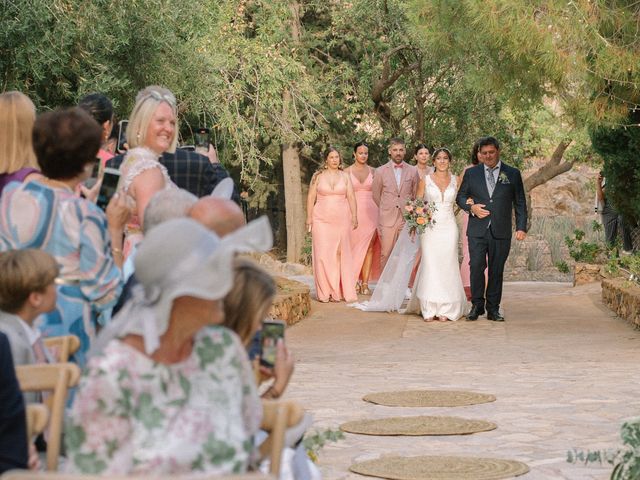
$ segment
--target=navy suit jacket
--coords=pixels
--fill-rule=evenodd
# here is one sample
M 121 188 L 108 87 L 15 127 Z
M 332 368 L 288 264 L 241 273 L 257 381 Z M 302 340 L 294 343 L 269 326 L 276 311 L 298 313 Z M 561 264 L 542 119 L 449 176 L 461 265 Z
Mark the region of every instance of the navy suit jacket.
M 7 336 L 0 332 L 0 474 L 11 469 L 26 469 L 28 457 L 25 409 L 23 398 L 16 376 L 11 350 Z
M 483 237 L 490 223 L 492 232 L 495 237 L 504 239 L 512 237 L 512 211 L 515 211 L 516 230 L 527 231 L 527 212 L 525 192 L 521 175 L 519 170 L 502 162 L 499 173 L 497 184 L 491 197 L 486 184 L 484 165 L 480 164 L 466 170 L 456 200 L 459 207 L 469 213 L 471 205 L 466 204 L 467 198 L 472 198 L 475 203 L 485 204 L 485 210 L 490 210 L 490 215 L 482 219 L 470 214 L 467 230 L 467 237 Z

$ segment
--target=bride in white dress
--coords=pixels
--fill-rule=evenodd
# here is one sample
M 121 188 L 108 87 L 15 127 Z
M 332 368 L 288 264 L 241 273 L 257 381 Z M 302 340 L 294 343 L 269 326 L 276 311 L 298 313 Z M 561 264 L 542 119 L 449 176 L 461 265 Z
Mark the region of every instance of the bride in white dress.
M 425 201 L 434 203 L 437 209 L 434 214 L 435 224 L 427 228 L 424 233 L 417 238 L 410 237 L 406 227 L 402 232 L 369 301 L 351 305 L 364 311 L 400 311 L 419 246 L 422 257 L 409 303 L 404 313 L 420 313 L 426 321 L 437 319 L 442 321 L 457 320 L 467 313 L 467 302 L 460 275 L 458 257 L 458 242 L 459 234 L 454 212 L 458 183 L 457 178 L 449 172 L 451 153 L 445 149 L 438 149 L 433 153 L 435 172 L 421 180 L 417 196 L 423 196 Z
M 435 224 L 420 236 L 422 258 L 406 313 L 420 313 L 426 321 L 437 320 L 443 321 L 460 319 L 466 312 L 467 302 L 460 275 L 458 257 L 458 245 L 459 233 L 454 211 L 458 183 L 456 176 L 450 173 L 451 153 L 445 149 L 438 149 L 434 154 L 435 173 L 426 176 L 419 186 L 417 197 L 423 196 L 424 200 L 435 204 L 437 209 L 434 214 Z

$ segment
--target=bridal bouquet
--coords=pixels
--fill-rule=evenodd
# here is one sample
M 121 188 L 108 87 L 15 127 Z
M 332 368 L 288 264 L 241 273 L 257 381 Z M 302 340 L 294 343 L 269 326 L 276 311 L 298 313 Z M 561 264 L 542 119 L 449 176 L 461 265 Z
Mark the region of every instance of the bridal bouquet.
M 434 203 L 426 202 L 421 199 L 417 199 L 413 200 L 408 200 L 403 211 L 403 216 L 409 228 L 409 233 L 414 233 L 422 234 L 428 226 L 430 228 L 436 223 L 433 214 L 437 209 Z

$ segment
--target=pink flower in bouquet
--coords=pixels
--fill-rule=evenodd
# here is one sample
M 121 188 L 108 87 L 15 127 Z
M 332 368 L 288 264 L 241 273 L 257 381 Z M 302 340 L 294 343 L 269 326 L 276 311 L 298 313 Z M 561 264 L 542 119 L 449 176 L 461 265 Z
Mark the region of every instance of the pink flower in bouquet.
M 406 204 L 405 209 L 408 212 L 412 212 L 413 210 L 413 206 L 411 205 L 407 205 Z
M 417 207 L 415 211 L 416 211 L 416 214 L 421 215 L 424 213 L 424 208 L 422 207 Z

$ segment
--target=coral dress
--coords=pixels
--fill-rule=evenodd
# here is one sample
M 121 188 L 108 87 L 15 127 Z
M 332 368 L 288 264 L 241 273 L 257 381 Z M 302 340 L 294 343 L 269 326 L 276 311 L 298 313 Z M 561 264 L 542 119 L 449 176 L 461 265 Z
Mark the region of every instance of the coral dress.
M 318 180 L 316 201 L 312 215 L 312 259 L 316 289 L 318 300 L 325 302 L 331 298 L 336 301 L 340 300 L 353 301 L 357 300 L 351 254 L 350 234 L 352 229 L 350 208 L 347 198 L 347 183 L 341 179 L 332 190 L 324 175 L 320 175 Z
M 358 226 L 355 230 L 350 230 L 350 235 L 354 280 L 354 285 L 358 279 L 367 252 L 372 239 L 376 234 L 378 219 L 379 209 L 373 200 L 372 190 L 373 176 L 371 170 L 365 181 L 361 183 L 356 176 L 350 173 L 356 199 Z M 378 278 L 380 273 L 380 267 L 379 263 L 380 257 L 379 251 L 380 249 L 379 242 L 375 242 L 374 251 L 371 273 L 369 280 L 374 280 Z

